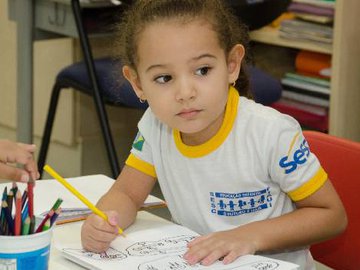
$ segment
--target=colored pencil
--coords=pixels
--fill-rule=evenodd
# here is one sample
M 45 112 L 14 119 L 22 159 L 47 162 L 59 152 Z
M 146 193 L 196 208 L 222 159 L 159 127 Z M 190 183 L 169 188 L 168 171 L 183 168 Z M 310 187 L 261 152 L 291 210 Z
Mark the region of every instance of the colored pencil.
M 2 204 L 2 210 L 4 211 L 5 217 L 7 224 L 8 231 L 10 235 L 13 235 L 14 233 L 14 223 L 9 210 L 8 205 L 6 201 L 3 201 Z
M 45 222 L 45 223 L 43 227 L 42 226 L 42 231 L 46 231 L 47 230 L 51 227 L 51 223 L 49 219 Z
M 20 235 L 21 233 L 21 222 L 22 224 L 21 205 L 22 205 L 21 200 L 22 198 L 20 190 L 17 190 L 16 197 L 15 195 L 16 200 L 15 207 L 16 207 L 15 211 L 15 215 L 14 219 L 15 223 L 14 228 L 14 235 Z
M 55 211 L 58 209 L 63 201 L 63 199 L 59 198 L 58 198 L 54 204 L 51 209 Z
M 28 215 L 29 217 L 28 208 L 28 203 L 26 203 L 26 204 L 22 211 L 22 221 L 23 223 Z
M 22 198 L 22 207 L 21 208 L 23 209 L 27 201 L 27 188 L 26 188 L 23 193 Z
M 56 220 L 60 214 L 61 212 L 61 208 L 59 207 L 60 208 L 56 209 L 54 214 L 51 218 L 50 221 L 52 227 L 53 225 L 56 221 Z
M 28 209 L 30 218 L 31 220 L 34 215 L 34 200 L 33 196 L 34 196 L 33 190 L 34 186 L 34 181 L 29 181 L 28 184 Z
M 30 223 L 29 234 L 33 234 L 35 229 L 35 217 L 34 214 L 31 218 L 29 215 L 30 221 Z
M 14 194 L 12 189 L 10 189 L 10 190 L 7 197 L 7 206 L 11 215 L 12 212 L 12 210 L 13 200 Z
M 108 222 L 108 218 L 106 214 L 100 210 L 86 198 L 71 185 L 48 165 L 44 165 L 44 170 L 48 173 L 63 185 L 72 193 L 79 199 L 94 213 Z M 123 235 L 124 237 L 123 231 L 118 225 L 118 233 Z
M 16 195 L 18 188 L 17 184 L 15 183 L 17 182 L 12 182 L 12 186 L 11 190 L 13 191 L 14 196 L 14 200 L 15 202 Z
M 39 225 L 35 232 L 37 233 L 42 231 L 43 229 L 44 224 L 54 215 L 54 210 L 51 209 L 46 215 L 42 221 Z
M 4 235 L 6 235 L 6 222 L 5 215 L 3 210 L 1 210 L 0 221 L 0 225 L 2 229 Z M 2 201 L 0 202 L 7 201 L 7 186 L 6 185 L 3 192 Z
M 23 223 L 22 229 L 22 233 L 20 234 L 24 235 L 28 235 L 30 230 L 30 218 L 28 215 Z

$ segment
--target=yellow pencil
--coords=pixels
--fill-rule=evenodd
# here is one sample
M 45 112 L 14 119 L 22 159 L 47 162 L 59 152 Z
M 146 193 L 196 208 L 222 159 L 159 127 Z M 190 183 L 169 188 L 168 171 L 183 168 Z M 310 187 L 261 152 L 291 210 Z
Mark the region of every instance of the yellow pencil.
M 94 213 L 102 218 L 107 221 L 108 221 L 108 219 L 107 215 L 100 210 L 81 194 L 63 178 L 48 165 L 44 165 L 44 170 L 48 173 L 63 185 L 78 198 Z M 118 233 L 123 235 L 124 237 L 123 231 L 118 225 Z

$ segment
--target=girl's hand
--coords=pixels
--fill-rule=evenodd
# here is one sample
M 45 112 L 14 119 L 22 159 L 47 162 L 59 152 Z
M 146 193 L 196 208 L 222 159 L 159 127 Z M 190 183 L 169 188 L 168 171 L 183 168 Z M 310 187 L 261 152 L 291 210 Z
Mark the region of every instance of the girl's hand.
M 110 244 L 118 235 L 118 230 L 117 223 L 119 214 L 115 211 L 105 211 L 105 213 L 108 217 L 108 221 L 106 221 L 100 217 L 94 214 L 91 214 L 82 225 L 81 235 L 81 239 L 83 248 L 89 251 L 100 253 L 105 251 L 109 248 Z
M 185 253 L 184 258 L 189 264 L 193 265 L 200 262 L 203 266 L 208 266 L 212 264 L 216 261 L 220 259 L 224 264 L 228 264 L 232 262 L 242 255 L 250 254 L 254 254 L 256 252 L 256 248 L 255 243 L 252 242 L 251 238 L 247 236 L 243 236 L 236 230 L 223 231 L 210 234 L 205 236 L 201 236 L 195 239 L 188 244 L 188 251 Z
M 30 176 L 34 180 L 39 178 L 40 174 L 39 176 L 37 165 L 33 157 L 33 153 L 34 153 L 37 147 L 33 144 L 26 144 L 18 143 L 7 140 L 0 140 L 0 179 L 5 179 L 23 182 L 27 182 L 30 180 Z M 18 168 L 13 165 L 20 164 L 24 165 L 24 168 Z

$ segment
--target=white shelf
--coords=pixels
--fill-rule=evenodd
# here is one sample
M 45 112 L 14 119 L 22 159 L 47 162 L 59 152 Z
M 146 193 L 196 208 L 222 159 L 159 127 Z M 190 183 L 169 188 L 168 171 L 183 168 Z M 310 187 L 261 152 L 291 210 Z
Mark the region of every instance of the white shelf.
M 252 31 L 250 35 L 251 40 L 263 43 L 272 45 L 285 47 L 297 49 L 302 49 L 322 53 L 328 54 L 332 54 L 332 45 L 322 44 L 317 44 L 309 42 L 294 41 L 283 38 L 279 36 L 278 29 L 268 26 L 267 26 L 258 30 Z

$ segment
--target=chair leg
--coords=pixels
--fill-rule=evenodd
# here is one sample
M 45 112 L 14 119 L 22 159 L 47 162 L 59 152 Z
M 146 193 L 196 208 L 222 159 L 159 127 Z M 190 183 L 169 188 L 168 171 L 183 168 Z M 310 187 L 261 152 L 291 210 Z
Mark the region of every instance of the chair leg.
M 93 96 L 103 135 L 110 165 L 112 171 L 112 175 L 115 180 L 120 172 L 119 164 L 114 144 L 113 139 L 109 125 L 108 119 L 105 108 L 105 105 L 102 99 L 96 74 L 95 67 L 88 37 L 82 21 L 81 13 L 81 9 L 79 0 L 72 0 L 71 3 L 75 21 L 77 28 L 84 57 L 90 81 L 92 85 L 93 89 Z
M 43 134 L 42 141 L 39 153 L 38 160 L 38 169 L 40 174 L 40 178 L 42 178 L 43 170 L 46 160 L 49 145 L 55 116 L 58 103 L 60 92 L 63 88 L 60 84 L 56 83 L 55 84 L 52 91 L 49 108 L 47 118 L 44 129 Z

